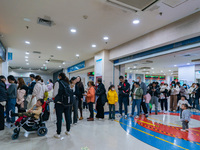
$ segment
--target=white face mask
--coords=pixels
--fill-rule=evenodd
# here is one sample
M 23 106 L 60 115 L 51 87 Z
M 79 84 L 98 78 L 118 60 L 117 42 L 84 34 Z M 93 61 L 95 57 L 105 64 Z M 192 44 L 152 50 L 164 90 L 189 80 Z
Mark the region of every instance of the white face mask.
M 136 79 L 137 82 L 139 82 L 139 79 Z
M 114 91 L 116 89 L 113 88 L 110 90 Z

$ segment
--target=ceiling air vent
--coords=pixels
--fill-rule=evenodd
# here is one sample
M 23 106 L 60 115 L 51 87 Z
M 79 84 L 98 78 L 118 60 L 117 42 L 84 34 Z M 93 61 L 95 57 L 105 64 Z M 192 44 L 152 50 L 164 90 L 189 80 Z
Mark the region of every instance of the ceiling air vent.
M 37 51 L 33 51 L 34 54 L 41 54 L 41 52 Z
M 107 0 L 107 2 L 119 7 L 131 10 L 136 12 L 139 11 L 143 11 L 147 9 L 147 8 L 151 6 L 159 0 Z
M 50 62 L 53 63 L 63 63 L 65 61 L 62 60 L 50 59 Z
M 174 8 L 188 1 L 189 0 L 163 0 L 163 3 L 168 6 L 172 8 Z
M 53 23 L 54 22 L 49 19 L 48 19 L 44 18 L 46 19 L 38 17 L 38 23 L 37 21 L 38 24 L 47 26 L 51 27 Z

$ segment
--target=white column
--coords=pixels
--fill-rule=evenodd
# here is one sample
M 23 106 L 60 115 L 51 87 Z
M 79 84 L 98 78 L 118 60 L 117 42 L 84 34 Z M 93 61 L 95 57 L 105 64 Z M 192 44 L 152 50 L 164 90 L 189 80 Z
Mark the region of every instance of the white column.
M 195 76 L 195 65 L 190 65 L 192 66 L 187 66 L 179 67 L 178 70 L 178 75 L 179 81 L 187 84 L 190 85 L 196 81 Z

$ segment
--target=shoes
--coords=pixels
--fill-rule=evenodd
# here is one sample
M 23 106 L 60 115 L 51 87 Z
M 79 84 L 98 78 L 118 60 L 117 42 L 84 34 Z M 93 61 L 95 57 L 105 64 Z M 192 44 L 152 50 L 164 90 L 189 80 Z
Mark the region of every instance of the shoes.
M 148 118 L 148 114 L 146 114 L 145 117 Z
M 125 115 L 125 119 L 127 119 L 127 115 Z
M 86 121 L 94 121 L 94 118 L 91 118 Z
M 133 117 L 132 113 L 131 115 L 130 113 L 129 117 Z
M 66 131 L 65 134 L 69 136 L 70 134 L 70 132 Z
M 182 129 L 181 130 L 181 131 L 186 132 L 186 130 Z
M 104 120 L 104 118 L 99 118 L 100 121 Z
M 9 112 L 9 118 L 12 118 L 12 113 L 13 113 L 11 109 Z
M 155 116 L 156 115 L 159 113 L 155 112 Z
M 81 117 L 80 116 L 79 120 L 83 120 L 85 118 Z
M 74 123 L 74 125 L 77 125 L 77 123 Z
M 168 111 L 164 111 L 165 114 L 169 112 Z
M 138 114 L 135 118 L 137 118 L 135 119 L 139 118 Z
M 87 120 L 91 118 L 89 117 L 88 117 Z
M 173 110 L 173 112 L 176 112 L 176 110 Z
M 60 137 L 60 134 L 56 134 L 55 133 L 54 138 L 60 139 L 61 135 Z

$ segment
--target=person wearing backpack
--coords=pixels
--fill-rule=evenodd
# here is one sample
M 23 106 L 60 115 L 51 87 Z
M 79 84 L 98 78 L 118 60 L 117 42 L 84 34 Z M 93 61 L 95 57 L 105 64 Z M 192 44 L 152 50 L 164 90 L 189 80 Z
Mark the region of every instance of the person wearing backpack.
M 73 94 L 71 90 L 70 91 L 69 81 L 68 77 L 66 77 L 65 73 L 60 73 L 58 76 L 58 80 L 55 84 L 55 87 L 53 93 L 53 97 L 55 97 L 54 103 L 55 103 L 56 116 L 57 120 L 57 133 L 53 136 L 56 138 L 60 139 L 61 130 L 62 122 L 62 115 L 64 112 L 66 124 L 66 130 L 65 134 L 68 135 L 70 135 L 70 131 L 71 115 L 70 117 L 71 111 L 71 106 L 73 98 Z

